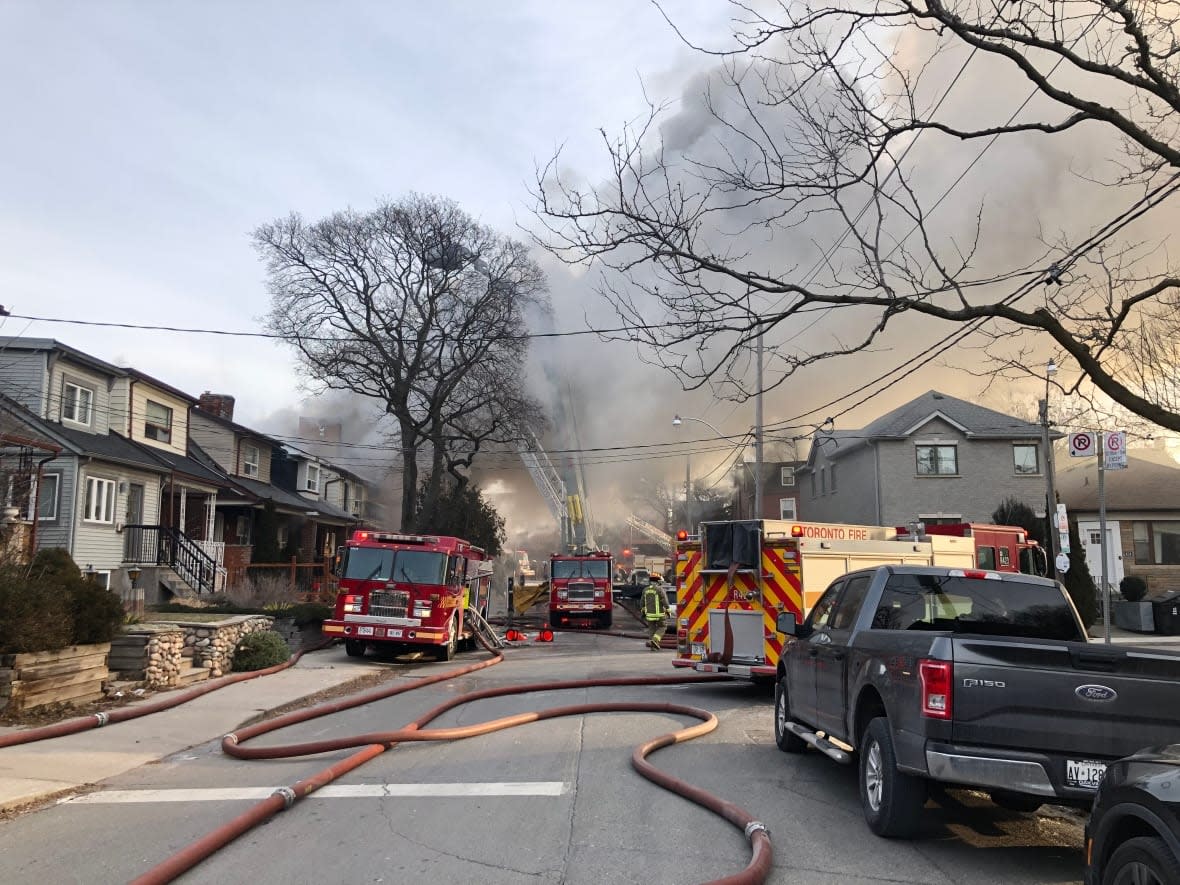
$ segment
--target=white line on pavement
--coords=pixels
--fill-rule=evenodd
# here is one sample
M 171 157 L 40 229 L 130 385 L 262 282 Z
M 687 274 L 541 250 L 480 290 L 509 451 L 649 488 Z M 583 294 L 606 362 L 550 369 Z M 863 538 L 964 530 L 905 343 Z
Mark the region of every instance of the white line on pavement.
M 566 784 L 562 782 L 493 782 L 489 783 L 450 783 L 331 785 L 322 788 L 305 798 L 389 798 L 412 797 L 430 798 L 495 796 L 547 797 L 560 796 L 566 792 Z M 251 800 L 263 800 L 275 792 L 276 787 L 251 788 L 149 789 L 135 790 L 110 790 L 91 793 L 62 800 L 64 804 L 112 804 Z

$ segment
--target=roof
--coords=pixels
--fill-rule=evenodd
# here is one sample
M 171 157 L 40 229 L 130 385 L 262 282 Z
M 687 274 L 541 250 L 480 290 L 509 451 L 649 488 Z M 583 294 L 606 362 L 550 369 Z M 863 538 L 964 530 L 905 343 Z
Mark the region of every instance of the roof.
M 161 450 L 146 446 L 141 446 L 149 455 L 159 461 L 170 470 L 183 475 L 195 481 L 221 488 L 229 488 L 230 480 L 221 471 L 210 467 L 193 457 L 186 457 L 170 451 Z
M 168 472 L 168 468 L 159 460 L 147 452 L 144 448 L 129 440 L 112 432 L 104 435 L 90 433 L 54 424 L 51 429 L 54 434 L 65 439 L 70 449 L 78 454 L 120 463 L 163 474 Z
M 123 367 L 121 371 L 134 378 L 152 385 L 176 397 L 194 405 L 198 402 L 198 399 L 189 394 L 139 370 L 129 367 Z
M 258 480 L 235 476 L 232 481 L 261 500 L 273 502 L 277 508 L 309 515 L 313 511 L 320 516 L 328 519 L 346 522 L 357 522 L 357 517 L 325 502 L 305 498 L 294 492 Z
M 808 461 L 811 465 L 820 446 L 829 461 L 877 440 L 906 439 L 919 432 L 931 420 L 940 419 L 959 429 L 967 438 L 986 439 L 1040 439 L 1043 435 L 1042 425 L 959 399 L 935 390 L 929 390 L 920 396 L 881 416 L 861 429 L 836 430 L 816 433 Z M 1059 440 L 1063 434 L 1054 430 L 1052 437 Z
M 45 338 L 32 338 L 8 336 L 0 336 L 0 350 L 13 351 L 47 352 L 60 351 L 76 361 L 103 372 L 118 376 L 126 375 L 127 371 L 53 339 Z
M 1130 449 L 1127 454 L 1128 466 L 1125 470 L 1105 470 L 1104 483 L 1105 503 L 1107 510 L 1124 511 L 1171 511 L 1180 510 L 1180 464 L 1166 452 L 1158 449 Z M 1069 510 L 1098 511 L 1097 467 L 1092 457 L 1056 471 L 1056 490 Z
M 201 409 L 199 405 L 190 410 L 190 423 L 195 415 L 202 419 L 206 419 L 214 423 L 231 430 L 238 434 L 247 435 L 257 439 L 263 440 L 275 446 L 282 445 L 279 441 L 263 433 Z

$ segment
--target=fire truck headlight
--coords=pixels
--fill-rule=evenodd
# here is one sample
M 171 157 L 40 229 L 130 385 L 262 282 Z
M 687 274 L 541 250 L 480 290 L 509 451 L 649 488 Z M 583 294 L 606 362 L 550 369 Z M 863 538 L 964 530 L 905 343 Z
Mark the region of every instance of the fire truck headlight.
M 558 598 L 563 600 L 567 598 L 568 595 L 566 590 L 562 589 L 557 592 Z
M 358 604 L 344 604 L 344 613 L 362 613 L 362 606 Z
M 415 604 L 413 613 L 414 617 L 422 618 L 429 617 L 431 612 L 431 607 L 429 603 L 420 602 Z
M 604 598 L 605 594 L 604 590 L 600 589 L 596 589 L 594 592 L 594 598 Z

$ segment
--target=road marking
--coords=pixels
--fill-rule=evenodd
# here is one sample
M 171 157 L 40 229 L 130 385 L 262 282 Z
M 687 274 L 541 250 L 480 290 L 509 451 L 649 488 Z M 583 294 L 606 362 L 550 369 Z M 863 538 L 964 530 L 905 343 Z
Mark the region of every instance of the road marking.
M 564 782 L 492 782 L 488 783 L 427 783 L 352 785 L 328 785 L 309 795 L 308 799 L 401 798 L 498 797 L 551 797 L 563 795 L 568 787 Z M 267 799 L 278 787 L 244 788 L 106 790 L 64 799 L 64 804 L 115 804 L 253 800 Z

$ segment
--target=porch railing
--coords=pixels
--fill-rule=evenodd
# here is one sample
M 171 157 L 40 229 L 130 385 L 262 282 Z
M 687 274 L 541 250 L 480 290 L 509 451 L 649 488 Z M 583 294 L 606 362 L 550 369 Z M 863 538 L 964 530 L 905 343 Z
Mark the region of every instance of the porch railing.
M 167 566 L 199 593 L 214 593 L 216 588 L 217 563 L 199 544 L 174 528 L 155 525 L 125 525 L 124 530 L 124 562 L 130 564 Z

